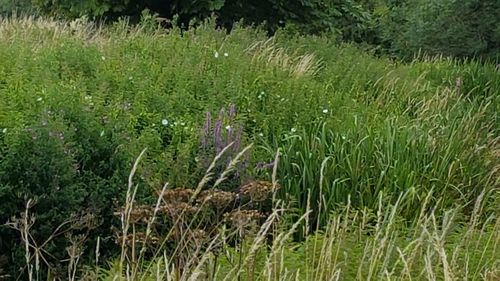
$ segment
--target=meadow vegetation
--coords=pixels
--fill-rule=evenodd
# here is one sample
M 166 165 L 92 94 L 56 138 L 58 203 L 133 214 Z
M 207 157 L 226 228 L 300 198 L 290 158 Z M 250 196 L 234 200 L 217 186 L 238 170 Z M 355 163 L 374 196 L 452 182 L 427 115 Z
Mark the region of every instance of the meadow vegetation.
M 121 20 L 105 26 L 86 20 L 60 21 L 31 17 L 0 18 L 0 224 L 0 277 L 28 280 L 461 280 L 499 280 L 500 131 L 500 74 L 499 66 L 487 60 L 420 55 L 408 62 L 374 55 L 355 44 L 341 42 L 330 36 L 301 35 L 288 28 L 278 29 L 271 38 L 264 29 L 234 25 L 230 34 L 217 27 L 213 19 L 188 29 L 160 29 L 156 18 L 146 14 L 137 26 Z

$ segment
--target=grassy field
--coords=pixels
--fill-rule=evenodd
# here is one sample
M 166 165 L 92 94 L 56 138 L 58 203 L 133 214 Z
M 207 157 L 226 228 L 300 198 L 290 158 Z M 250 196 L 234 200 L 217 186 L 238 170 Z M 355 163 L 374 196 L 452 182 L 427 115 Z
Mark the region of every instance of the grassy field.
M 123 21 L 104 27 L 82 20 L 67 22 L 28 18 L 0 19 L 0 224 L 0 275 L 32 280 L 51 278 L 61 280 L 495 280 L 500 279 L 499 241 L 500 126 L 500 71 L 494 63 L 419 56 L 411 64 L 378 57 L 354 45 L 337 45 L 329 37 L 297 36 L 283 30 L 270 39 L 256 28 L 235 28 L 230 35 L 209 23 L 186 31 L 157 29 L 156 19 L 146 18 L 135 28 Z

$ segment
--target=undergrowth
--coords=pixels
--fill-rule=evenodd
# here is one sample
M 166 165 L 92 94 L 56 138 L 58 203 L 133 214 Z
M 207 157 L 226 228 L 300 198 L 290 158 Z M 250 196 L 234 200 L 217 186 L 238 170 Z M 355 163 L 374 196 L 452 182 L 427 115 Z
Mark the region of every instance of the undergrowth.
M 142 204 L 154 205 L 166 182 L 173 188 L 194 189 L 222 148 L 233 143 L 212 170 L 220 175 L 231 162 L 234 166 L 218 185 L 222 192 L 237 192 L 239 187 L 257 180 L 270 180 L 276 170 L 274 181 L 282 187 L 274 193 L 273 211 L 266 215 L 268 225 L 254 236 L 221 248 L 228 256 L 214 259 L 206 247 L 186 276 L 212 268 L 211 277 L 283 280 L 319 280 L 328 278 L 389 279 L 454 279 L 464 276 L 494 280 L 498 275 L 498 261 L 492 260 L 496 252 L 499 175 L 499 144 L 500 77 L 496 66 L 482 61 L 418 57 L 411 64 L 373 56 L 354 45 L 336 45 L 327 37 L 299 36 L 280 29 L 272 39 L 256 28 L 235 27 L 229 35 L 210 22 L 189 30 L 161 29 L 152 17 L 133 27 L 123 20 L 106 27 L 81 19 L 70 22 L 25 17 L 0 19 L 0 223 L 4 224 L 27 210 L 34 221 L 27 221 L 20 237 L 18 224 L 0 228 L 0 269 L 25 277 L 33 260 L 25 256 L 34 250 L 49 253 L 38 265 L 52 270 L 48 273 L 60 278 L 69 245 L 84 249 L 77 264 L 96 265 L 99 278 L 125 276 L 127 262 L 121 259 L 109 270 L 102 262 L 113 260 L 124 251 L 116 248 L 113 236 L 121 220 L 113 214 L 126 203 L 127 177 L 135 158 L 147 147 L 135 172 L 136 198 Z M 180 273 L 171 272 L 174 262 L 167 256 L 144 259 L 136 274 L 155 279 L 152 270 L 180 278 Z M 347 234 L 356 233 L 360 211 L 371 220 L 356 238 Z M 480 253 L 460 244 L 474 234 Z M 81 276 L 81 269 L 71 263 L 72 276 Z M 317 251 L 326 247 L 335 253 L 335 258 Z M 334 221 L 349 214 L 342 228 Z M 250 144 L 254 145 L 241 156 L 239 152 Z M 331 216 L 347 206 L 347 213 Z M 251 275 L 246 269 L 248 264 L 255 265 Z M 482 212 L 477 212 L 474 206 L 479 201 Z M 215 185 L 216 179 L 206 182 L 207 187 Z M 35 246 L 26 250 L 23 241 Z M 393 225 L 402 230 L 392 233 Z M 274 158 L 278 150 L 280 162 Z

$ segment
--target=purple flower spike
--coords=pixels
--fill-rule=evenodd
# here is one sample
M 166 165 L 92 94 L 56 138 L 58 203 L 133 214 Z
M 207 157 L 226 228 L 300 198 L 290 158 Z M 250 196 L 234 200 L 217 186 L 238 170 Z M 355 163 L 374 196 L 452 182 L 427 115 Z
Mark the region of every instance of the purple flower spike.
M 237 132 L 235 138 L 233 147 L 233 151 L 238 152 L 239 152 L 240 148 L 241 141 L 241 137 L 243 132 L 243 129 L 240 127 Z
M 275 162 L 276 161 L 273 161 L 268 163 L 262 162 L 260 162 L 256 164 L 255 169 L 258 170 L 264 170 L 269 169 L 269 170 L 274 168 Z
M 229 109 L 229 113 L 228 111 L 229 117 L 230 118 L 228 119 L 233 120 L 236 115 L 236 108 L 235 104 L 230 104 Z
M 258 162 L 255 167 L 256 170 L 262 170 L 264 166 L 266 163 L 264 162 Z
M 217 119 L 217 122 L 215 122 L 214 131 L 214 137 L 215 153 L 219 154 L 219 152 L 221 152 L 224 147 L 224 144 L 222 140 L 222 119 Z
M 228 144 L 232 142 L 233 132 L 233 128 L 229 125 L 226 127 L 227 131 L 227 138 L 226 136 L 227 144 Z
M 212 121 L 211 120 L 211 113 L 207 111 L 206 116 L 202 139 L 202 145 L 203 149 L 207 149 L 208 147 L 208 141 L 210 136 L 211 126 Z

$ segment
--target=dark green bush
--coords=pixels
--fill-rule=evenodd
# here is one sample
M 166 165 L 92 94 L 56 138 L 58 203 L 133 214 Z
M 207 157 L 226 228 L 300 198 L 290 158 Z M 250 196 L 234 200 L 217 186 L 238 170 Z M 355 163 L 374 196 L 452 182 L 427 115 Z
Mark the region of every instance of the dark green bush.
M 467 0 L 463 1 L 445 0 L 441 1 L 431 0 L 421 0 L 419 1 L 387 1 L 385 5 L 381 5 L 378 11 L 378 18 L 380 23 L 379 30 L 380 35 L 386 47 L 394 53 L 407 58 L 413 58 L 416 53 L 421 52 L 431 55 L 442 55 L 458 57 L 486 57 L 497 59 L 500 52 L 500 26 L 498 22 L 500 15 L 500 2 L 495 0 Z
M 35 0 L 36 5 L 43 11 L 52 15 L 57 15 L 71 18 L 83 16 L 114 18 L 122 16 L 128 16 L 137 19 L 141 16 L 142 11 L 146 9 L 162 17 L 171 18 L 178 14 L 181 25 L 186 26 L 193 22 L 200 22 L 212 16 L 216 17 L 220 25 L 230 29 L 234 23 L 242 19 L 247 24 L 264 25 L 268 31 L 272 32 L 286 24 L 291 24 L 297 27 L 299 32 L 308 33 L 336 32 L 342 34 L 342 39 L 360 41 L 368 35 L 371 22 L 371 14 L 358 1 L 350 0 L 323 1 L 317 0 L 299 0 L 287 1 L 279 0 L 233 1 L 218 0 L 186 1 L 177 0 L 168 2 L 157 0 L 138 1 L 134 0 L 109 0 L 87 1 L 64 0 L 56 2 L 45 0 Z
M 13 14 L 13 13 L 22 14 L 30 13 L 34 12 L 34 11 L 31 0 L 0 0 L 0 15 L 5 15 L 9 16 Z

